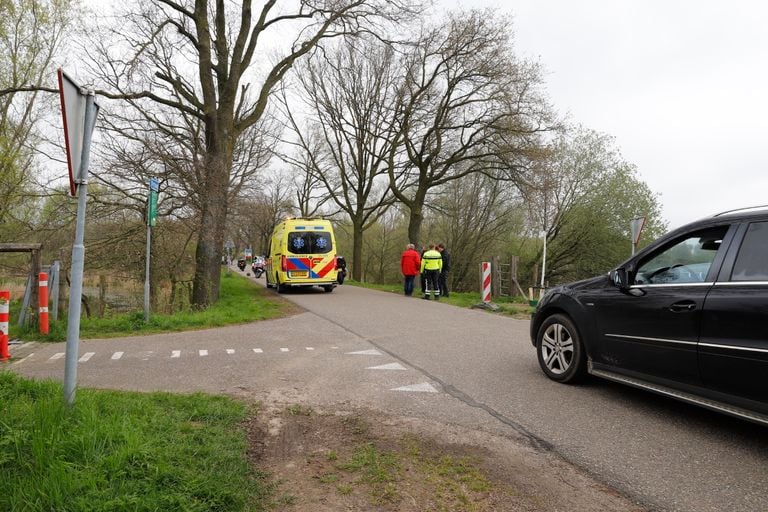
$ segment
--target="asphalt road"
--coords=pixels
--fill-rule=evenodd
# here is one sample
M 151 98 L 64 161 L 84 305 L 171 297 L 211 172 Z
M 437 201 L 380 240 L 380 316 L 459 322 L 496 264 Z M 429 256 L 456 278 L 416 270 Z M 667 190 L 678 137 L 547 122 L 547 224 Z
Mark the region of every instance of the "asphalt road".
M 540 371 L 528 335 L 528 322 L 446 304 L 343 285 L 330 294 L 317 290 L 290 292 L 283 295 L 306 311 L 293 317 L 247 325 L 187 333 L 80 342 L 79 386 L 123 389 L 222 392 L 301 403 L 371 407 L 396 414 L 420 416 L 518 438 L 557 454 L 652 510 L 689 511 L 768 511 L 768 429 L 641 391 L 594 379 L 581 386 L 560 385 L 547 379 Z M 34 344 L 15 348 L 13 370 L 29 376 L 63 378 L 63 344 Z

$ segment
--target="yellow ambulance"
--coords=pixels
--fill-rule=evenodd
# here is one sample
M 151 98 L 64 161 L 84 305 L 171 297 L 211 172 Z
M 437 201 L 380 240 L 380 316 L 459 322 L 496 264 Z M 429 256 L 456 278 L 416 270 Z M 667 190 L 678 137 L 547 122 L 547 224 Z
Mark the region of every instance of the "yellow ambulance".
M 267 287 L 275 287 L 280 294 L 290 287 L 303 287 L 320 286 L 327 292 L 332 292 L 337 285 L 336 248 L 334 233 L 330 221 L 322 219 L 292 218 L 279 223 L 273 232 L 266 262 L 266 275 Z

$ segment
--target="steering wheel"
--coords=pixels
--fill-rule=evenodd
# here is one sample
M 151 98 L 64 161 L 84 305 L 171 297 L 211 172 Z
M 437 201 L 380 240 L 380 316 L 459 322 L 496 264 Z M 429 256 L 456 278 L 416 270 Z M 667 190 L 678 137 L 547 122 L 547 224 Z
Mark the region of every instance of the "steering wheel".
M 646 277 L 649 281 L 658 275 L 667 271 L 674 269 L 681 268 L 683 272 L 686 272 L 689 279 L 694 277 L 694 272 L 688 268 L 685 264 L 677 264 L 670 266 L 662 267 L 656 270 Z

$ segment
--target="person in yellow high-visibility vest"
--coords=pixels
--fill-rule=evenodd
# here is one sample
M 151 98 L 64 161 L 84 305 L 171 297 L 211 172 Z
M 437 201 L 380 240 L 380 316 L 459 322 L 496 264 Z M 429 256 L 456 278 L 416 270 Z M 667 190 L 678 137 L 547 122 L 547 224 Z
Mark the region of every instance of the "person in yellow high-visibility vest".
M 424 299 L 430 300 L 429 292 L 432 291 L 435 300 L 439 300 L 439 283 L 438 283 L 440 272 L 442 268 L 442 256 L 440 252 L 435 249 L 435 244 L 429 244 L 428 249 L 423 255 L 421 261 L 421 271 L 425 276 Z

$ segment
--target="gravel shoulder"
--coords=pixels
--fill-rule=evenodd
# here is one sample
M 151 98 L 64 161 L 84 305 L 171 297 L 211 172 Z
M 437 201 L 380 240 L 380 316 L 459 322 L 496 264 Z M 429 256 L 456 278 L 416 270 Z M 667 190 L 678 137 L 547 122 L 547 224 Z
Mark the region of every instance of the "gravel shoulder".
M 247 425 L 250 458 L 255 469 L 269 471 L 276 486 L 274 509 L 297 512 L 366 511 L 370 510 L 416 512 L 431 510 L 462 511 L 641 511 L 645 509 L 553 454 L 515 440 L 485 432 L 418 418 L 389 415 L 376 410 L 323 409 L 284 403 L 261 404 L 261 410 L 250 418 Z

